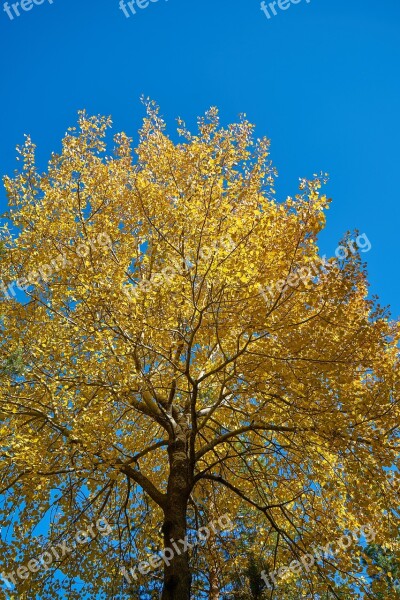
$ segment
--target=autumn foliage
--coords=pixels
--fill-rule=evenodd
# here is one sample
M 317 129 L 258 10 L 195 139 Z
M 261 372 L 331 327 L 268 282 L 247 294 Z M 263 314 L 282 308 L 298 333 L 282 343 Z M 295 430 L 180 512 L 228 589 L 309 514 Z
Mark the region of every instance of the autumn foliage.
M 199 134 L 191 134 L 179 122 L 180 144 L 169 139 L 156 107 L 149 102 L 137 149 L 125 134 L 115 135 L 113 155 L 106 154 L 106 132 L 111 120 L 79 114 L 79 127 L 66 133 L 60 154 L 53 154 L 46 173 L 36 171 L 33 143 L 28 139 L 21 149 L 22 171 L 6 181 L 10 208 L 1 264 L 2 280 L 7 283 L 36 274 L 22 293 L 1 302 L 3 340 L 1 361 L 17 355 L 22 366 L 3 370 L 0 400 L 1 525 L 15 533 L 0 540 L 3 573 L 10 572 L 39 552 L 35 529 L 40 522 L 46 523 L 48 545 L 103 515 L 114 533 L 97 539 L 17 584 L 18 598 L 56 598 L 66 589 L 68 598 L 147 598 L 163 580 L 163 600 L 214 598 L 229 590 L 245 554 L 263 545 L 267 570 L 286 566 L 315 544 L 324 545 L 367 523 L 374 525 L 377 543 L 391 545 L 398 529 L 399 402 L 398 325 L 389 321 L 388 313 L 369 300 L 365 270 L 358 252 L 305 282 L 279 290 L 269 303 L 261 291 L 319 259 L 318 234 L 324 226 L 328 199 L 321 193 L 322 179 L 301 180 L 299 194 L 280 202 L 274 198 L 275 171 L 268 156 L 268 140 L 253 140 L 253 127 L 244 119 L 224 129 L 214 108 L 199 123 Z M 335 591 L 335 575 L 367 592 L 368 586 L 358 547 L 287 579 L 268 598 L 289 598 L 288 586 L 310 600 Z M 170 565 L 128 583 L 120 572 L 226 512 L 238 528 L 229 535 L 215 534 L 201 549 L 176 555 Z M 48 277 L 39 270 L 62 255 L 63 259 Z

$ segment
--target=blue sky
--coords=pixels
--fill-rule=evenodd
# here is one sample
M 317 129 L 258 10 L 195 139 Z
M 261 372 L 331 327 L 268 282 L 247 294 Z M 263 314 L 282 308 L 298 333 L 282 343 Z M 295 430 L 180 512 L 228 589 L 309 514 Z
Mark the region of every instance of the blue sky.
M 383 304 L 392 304 L 394 317 L 400 315 L 398 251 L 399 197 L 398 175 L 400 126 L 399 34 L 400 0 L 302 0 L 268 19 L 260 8 L 260 0 L 160 0 L 126 18 L 117 0 L 48 0 L 10 20 L 0 0 L 1 68 L 3 85 L 0 146 L 1 174 L 11 174 L 15 166 L 15 146 L 23 141 L 23 133 L 30 133 L 38 148 L 38 158 L 43 169 L 52 150 L 57 151 L 66 129 L 75 124 L 77 109 L 85 108 L 92 113 L 112 114 L 116 130 L 123 130 L 135 137 L 144 111 L 139 99 L 142 93 L 156 100 L 172 127 L 178 114 L 190 124 L 211 105 L 219 106 L 223 122 L 233 121 L 243 111 L 257 126 L 258 136 L 266 135 L 272 139 L 272 157 L 280 173 L 278 189 L 281 198 L 297 190 L 298 178 L 322 171 L 331 173 L 327 191 L 333 202 L 321 243 L 323 252 L 332 255 L 343 232 L 356 228 L 367 234 L 373 249 L 364 255 L 368 263 L 372 293 L 380 295 Z M 5 207 L 4 191 L 0 192 L 0 203 Z

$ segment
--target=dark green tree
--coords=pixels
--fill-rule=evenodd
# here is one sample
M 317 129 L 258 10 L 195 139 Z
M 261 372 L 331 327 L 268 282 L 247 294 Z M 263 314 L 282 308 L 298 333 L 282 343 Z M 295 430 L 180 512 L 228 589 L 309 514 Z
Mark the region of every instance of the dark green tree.
M 365 552 L 366 556 L 371 560 L 363 560 L 365 565 L 372 563 L 373 566 L 379 568 L 379 573 L 370 574 L 371 580 L 371 589 L 374 590 L 374 597 L 377 600 L 394 600 L 400 598 L 400 562 L 399 555 L 394 551 L 388 549 L 378 544 L 371 544 L 366 547 Z

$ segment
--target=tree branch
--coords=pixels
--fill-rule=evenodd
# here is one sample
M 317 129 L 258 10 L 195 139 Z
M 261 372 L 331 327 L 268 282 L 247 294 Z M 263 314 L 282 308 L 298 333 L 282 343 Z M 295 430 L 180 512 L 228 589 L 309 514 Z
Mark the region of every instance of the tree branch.
M 255 431 L 260 430 L 267 431 L 284 432 L 288 432 L 297 433 L 300 429 L 295 427 L 275 426 L 271 424 L 250 424 L 252 425 L 244 426 L 234 431 L 227 433 L 212 441 L 199 450 L 196 455 L 196 460 L 200 459 L 203 456 L 208 452 L 214 449 L 218 445 L 225 442 L 231 438 L 250 431 Z M 310 431 L 314 430 L 314 428 L 305 428 L 300 431 Z
M 121 460 L 116 463 L 121 465 L 120 471 L 126 475 L 141 487 L 150 497 L 156 504 L 162 508 L 164 508 L 166 501 L 167 495 L 159 491 L 153 483 L 144 475 L 137 470 L 133 468 L 129 465 L 123 464 Z

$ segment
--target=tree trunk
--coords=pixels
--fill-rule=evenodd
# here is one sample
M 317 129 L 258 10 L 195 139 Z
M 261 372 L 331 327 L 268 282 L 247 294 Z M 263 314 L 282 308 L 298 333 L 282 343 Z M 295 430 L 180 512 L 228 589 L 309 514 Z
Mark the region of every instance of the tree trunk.
M 210 528 L 210 534 L 207 543 L 208 550 L 209 580 L 209 600 L 219 600 L 220 598 L 219 563 L 218 558 L 218 552 L 216 544 L 216 536 L 215 531 Z M 215 503 L 212 497 L 209 502 L 208 513 L 208 518 L 209 522 L 215 522 L 218 516 L 215 507 Z
M 215 533 L 210 531 L 210 536 L 208 542 L 208 548 L 209 556 L 208 560 L 209 566 L 209 600 L 219 600 L 220 598 L 219 570 L 218 565 L 218 556 L 216 551 L 215 542 Z
M 169 446 L 170 471 L 167 489 L 167 499 L 164 511 L 164 522 L 163 526 L 165 562 L 164 571 L 164 585 L 161 600 L 190 600 L 191 584 L 191 575 L 188 551 L 184 551 L 183 541 L 185 540 L 187 529 L 187 508 L 190 491 L 191 480 L 189 462 L 187 454 L 186 436 L 181 436 L 185 439 L 178 439 Z
M 215 565 L 211 565 L 210 569 L 209 570 L 209 581 L 210 587 L 209 596 L 209 600 L 219 600 L 220 598 L 218 571 Z

